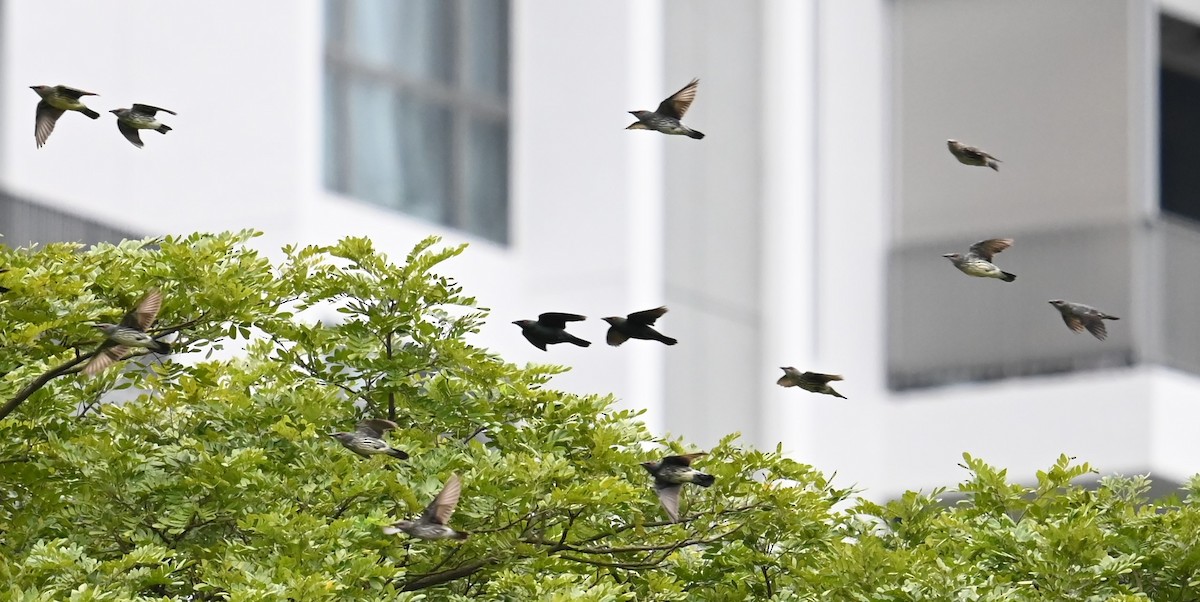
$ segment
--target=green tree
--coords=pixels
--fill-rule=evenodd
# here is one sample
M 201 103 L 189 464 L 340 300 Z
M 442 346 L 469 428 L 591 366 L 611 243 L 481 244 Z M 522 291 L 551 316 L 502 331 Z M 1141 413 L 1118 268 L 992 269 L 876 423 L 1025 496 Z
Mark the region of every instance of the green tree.
M 615 409 L 611 397 L 565 394 L 549 387 L 558 366 L 514 366 L 467 342 L 487 315 L 453 280 L 434 271 L 464 250 L 423 240 L 399 266 L 374 250 L 368 240 L 350 238 L 328 247 L 287 248 L 276 265 L 245 245 L 253 232 L 127 242 L 84 249 L 69 244 L 1 252 L 8 292 L 0 302 L 0 599 L 29 600 L 854 600 L 1200 600 L 1199 480 L 1184 499 L 1147 504 L 1145 479 L 1107 479 L 1090 491 L 1071 482 L 1091 469 L 1062 458 L 1031 488 L 1010 484 L 1002 472 L 966 455 L 965 501 L 948 507 L 933 494 L 910 493 L 885 506 L 853 499 L 812 468 L 771 452 L 743 448 L 731 434 L 697 464 L 718 479 L 712 489 L 686 488 L 679 523 L 667 523 L 639 462 L 695 448 L 648 433 L 635 412 Z M 88 321 L 117 319 L 155 285 L 166 294 L 156 331 L 180 350 L 204 353 L 234 342 L 245 348 L 232 359 L 204 358 L 189 364 L 134 357 L 91 379 L 76 373 L 100 340 Z M 473 534 L 467 541 L 422 541 L 384 535 L 380 526 L 419 513 L 451 473 L 461 474 L 465 490 L 452 524 Z M 412 457 L 359 459 L 326 435 L 365 417 L 389 417 L 402 426 L 388 438 Z M 341 315 L 335 325 L 315 320 L 333 309 Z M 124 394 L 124 403 L 100 403 Z

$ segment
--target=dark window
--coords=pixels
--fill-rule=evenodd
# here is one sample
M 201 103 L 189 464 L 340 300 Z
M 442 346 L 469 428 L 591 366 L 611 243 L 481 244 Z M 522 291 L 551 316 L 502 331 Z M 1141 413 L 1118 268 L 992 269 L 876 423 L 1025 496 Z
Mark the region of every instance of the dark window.
M 1163 14 L 1160 19 L 1160 41 L 1161 47 L 1159 132 L 1160 174 L 1160 197 L 1162 210 L 1196 220 L 1200 220 L 1200 28 L 1188 22 Z
M 507 0 L 326 0 L 325 159 L 323 169 L 327 188 L 424 219 L 454 227 L 502 243 L 508 240 L 508 87 L 509 5 Z

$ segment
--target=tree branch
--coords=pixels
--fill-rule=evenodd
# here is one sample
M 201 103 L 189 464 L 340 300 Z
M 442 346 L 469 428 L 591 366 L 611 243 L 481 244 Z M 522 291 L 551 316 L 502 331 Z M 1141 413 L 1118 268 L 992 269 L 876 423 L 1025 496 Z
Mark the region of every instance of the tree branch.
M 420 576 L 407 582 L 401 587 L 401 591 L 415 591 L 439 585 L 472 575 L 487 566 L 495 562 L 499 559 L 490 557 L 471 562 L 449 570 Z

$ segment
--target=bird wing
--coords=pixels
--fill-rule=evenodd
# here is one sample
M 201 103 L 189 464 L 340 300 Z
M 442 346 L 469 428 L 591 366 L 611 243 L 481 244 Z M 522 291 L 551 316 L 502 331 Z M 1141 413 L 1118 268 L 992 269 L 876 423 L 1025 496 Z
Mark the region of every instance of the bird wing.
M 695 97 L 699 80 L 694 79 L 681 89 L 666 99 L 662 101 L 655 112 L 663 115 L 672 117 L 676 119 L 681 119 L 689 108 Z
M 662 465 L 690 466 L 692 461 L 697 458 L 707 455 L 707 452 L 696 452 L 696 453 L 668 456 L 662 459 Z
M 125 138 L 138 148 L 142 148 L 144 145 L 140 138 L 140 135 L 137 129 L 118 119 L 117 124 L 119 130 Z
M 823 385 L 831 381 L 840 381 L 844 379 L 841 375 L 837 375 L 809 372 L 805 372 L 801 377 L 802 380 Z
M 529 330 L 523 330 L 522 335 L 532 344 L 543 351 L 546 351 L 546 342 Z
M 558 329 L 564 329 L 567 322 L 582 321 L 587 317 L 580 315 L 567 313 L 553 312 L 539 314 L 538 321 L 543 325 Z
M 365 419 L 356 424 L 356 431 L 373 438 L 382 439 L 384 432 L 398 428 L 397 424 L 389 420 L 381 419 Z
M 128 347 L 121 345 L 112 345 L 106 340 L 97 350 L 95 354 L 83 369 L 85 375 L 92 376 L 104 370 L 117 361 L 123 358 L 128 351 Z
M 66 86 L 60 86 L 57 86 L 58 92 L 77 100 L 82 96 L 97 95 L 97 94 Z
M 1014 239 L 989 239 L 975 243 L 969 248 L 970 252 L 990 262 L 994 254 L 1001 252 L 1012 245 Z
M 793 379 L 792 375 L 786 373 L 777 380 L 777 385 L 785 387 L 793 387 L 798 385 Z
M 1098 317 L 1089 315 L 1084 317 L 1082 320 L 1084 327 L 1094 336 L 1101 341 L 1105 340 L 1107 336 L 1106 327 L 1102 319 Z
M 976 147 L 965 145 L 960 145 L 959 150 L 962 154 L 978 161 L 985 161 L 989 159 L 1000 161 Z
M 443 525 L 447 524 L 455 510 L 461 491 L 461 484 L 457 474 L 452 474 L 446 482 L 442 490 L 426 508 L 422 515 L 422 520 Z
M 680 484 L 660 484 L 656 482 L 655 489 L 661 505 L 664 510 L 672 522 L 678 522 L 678 517 L 679 496 L 681 488 Z
M 627 341 L 629 337 L 623 333 L 614 326 L 610 326 L 607 332 L 606 339 L 607 344 L 611 346 L 618 346 Z
M 640 311 L 632 313 L 627 316 L 627 320 L 634 323 L 649 325 L 654 325 L 657 319 L 664 315 L 668 311 L 667 307 L 664 306 L 653 309 Z
M 1065 312 L 1060 312 L 1065 323 L 1073 332 L 1080 332 L 1085 327 L 1079 317 L 1071 313 Z
M 178 115 L 173 111 L 167 109 L 150 105 L 142 104 L 136 104 L 136 103 L 131 106 L 131 111 L 153 117 L 159 110 L 174 115 Z
M 121 326 L 137 329 L 143 331 L 148 330 L 155 320 L 160 309 L 162 298 L 161 291 L 156 288 L 148 291 L 139 302 L 136 307 L 123 318 Z
M 37 103 L 35 125 L 35 139 L 39 148 L 43 146 L 53 131 L 57 120 L 65 111 L 51 106 L 44 99 Z

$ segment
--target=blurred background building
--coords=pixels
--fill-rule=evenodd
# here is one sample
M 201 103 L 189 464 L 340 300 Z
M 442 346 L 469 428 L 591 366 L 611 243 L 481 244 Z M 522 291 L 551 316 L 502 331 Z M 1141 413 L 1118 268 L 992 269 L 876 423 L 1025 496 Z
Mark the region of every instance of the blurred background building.
M 415 242 L 432 232 L 471 249 L 446 267 L 493 315 L 477 341 L 512 361 L 561 363 L 574 368 L 557 385 L 576 392 L 615 393 L 626 406 L 645 408 L 652 428 L 708 445 L 729 431 L 832 472 L 877 498 L 960 480 L 959 454 L 969 450 L 1026 481 L 1064 452 L 1113 473 L 1150 473 L 1167 489 L 1200 469 L 1200 310 L 1200 168 L 1200 0 L 763 0 L 731 3 L 714 0 L 364 0 L 178 1 L 0 0 L 0 232 L 9 246 L 246 228 L 263 230 L 262 249 L 367 234 L 398 262 Z M 573 329 L 596 346 L 538 351 L 509 322 L 547 311 L 579 312 L 595 318 L 668 304 L 660 330 L 682 341 L 674 348 L 638 341 L 610 349 L 598 318 Z M 66 114 L 43 150 L 33 144 L 34 84 L 61 84 L 92 90 L 101 121 Z M 702 141 L 625 129 L 631 109 L 650 109 L 693 77 L 702 82 L 686 122 L 709 136 Z M 1020 277 L 1014 284 L 967 278 L 940 256 L 993 236 L 1017 240 L 996 262 Z M 129 145 L 106 110 L 138 102 L 173 108 L 170 134 L 143 133 L 144 150 Z M 1105 342 L 1068 331 L 1047 299 L 1082 301 L 1121 317 Z M 843 374 L 845 401 L 775 386 L 782 365 Z M 959 165 L 945 149 L 947 137 L 981 146 L 1004 160 L 999 172 Z

